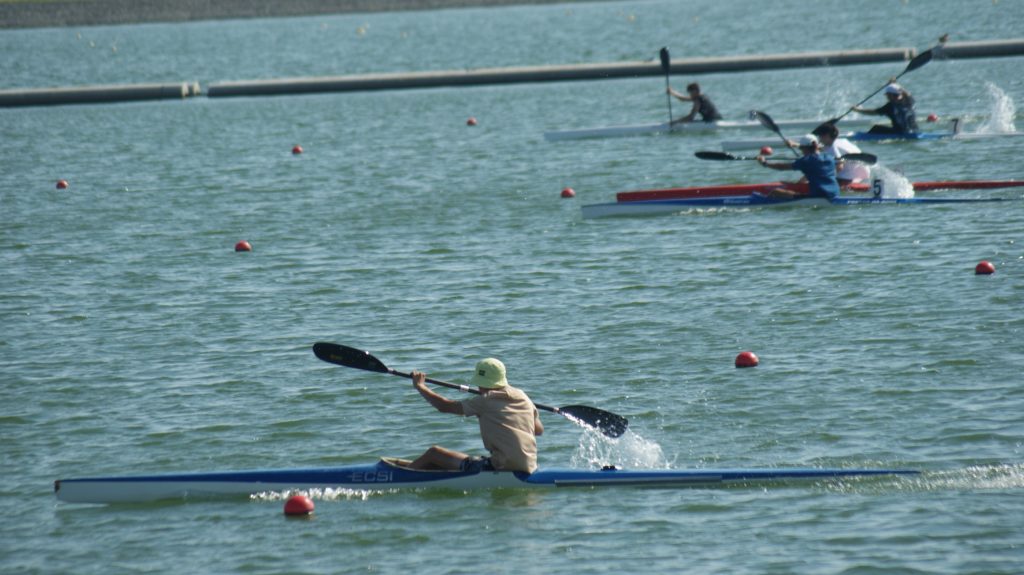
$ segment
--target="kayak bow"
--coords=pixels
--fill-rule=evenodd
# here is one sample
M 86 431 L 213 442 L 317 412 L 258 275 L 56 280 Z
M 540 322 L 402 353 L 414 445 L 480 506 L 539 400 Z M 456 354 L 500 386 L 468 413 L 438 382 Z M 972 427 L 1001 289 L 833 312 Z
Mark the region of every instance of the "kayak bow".
M 437 488 L 459 490 L 505 488 L 538 488 L 628 486 L 661 487 L 716 487 L 822 481 L 886 475 L 914 475 L 919 471 L 900 469 L 789 468 L 661 470 L 627 470 L 610 467 L 601 470 L 557 469 L 538 470 L 532 473 L 501 471 L 423 471 L 403 467 L 397 459 L 384 458 L 374 464 L 324 468 L 269 470 L 66 479 L 56 481 L 54 486 L 57 499 L 71 503 L 134 503 L 173 499 L 245 497 L 264 492 L 323 489 L 380 490 Z

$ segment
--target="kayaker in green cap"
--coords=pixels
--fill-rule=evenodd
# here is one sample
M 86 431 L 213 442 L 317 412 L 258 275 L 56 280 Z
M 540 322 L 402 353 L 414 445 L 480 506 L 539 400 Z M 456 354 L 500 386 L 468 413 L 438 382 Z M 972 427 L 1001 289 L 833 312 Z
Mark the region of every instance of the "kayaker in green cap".
M 537 408 L 524 392 L 508 384 L 505 365 L 497 359 L 487 358 L 478 362 L 469 384 L 479 388 L 480 394 L 463 401 L 451 400 L 426 387 L 426 373 L 411 371 L 414 387 L 438 412 L 477 417 L 484 446 L 490 453 L 490 457 L 477 457 L 435 445 L 407 465 L 412 469 L 457 470 L 501 470 L 533 472 L 537 467 L 537 445 L 535 437 L 541 435 L 544 429 Z

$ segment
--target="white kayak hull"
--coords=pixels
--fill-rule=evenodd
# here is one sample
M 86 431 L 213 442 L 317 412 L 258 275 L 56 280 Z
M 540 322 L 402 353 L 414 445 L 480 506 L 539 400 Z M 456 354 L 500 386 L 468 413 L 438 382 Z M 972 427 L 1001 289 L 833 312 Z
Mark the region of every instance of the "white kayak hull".
M 671 124 L 667 123 L 610 126 L 571 130 L 549 131 L 544 133 L 545 139 L 549 141 L 610 137 L 620 137 L 655 134 L 697 132 L 715 131 L 725 129 L 764 129 L 759 121 L 732 121 L 724 120 L 713 122 L 690 122 Z M 817 119 L 807 119 L 805 120 L 784 120 L 776 122 L 780 129 L 808 132 L 827 120 Z M 843 126 L 853 128 L 868 128 L 874 120 L 867 119 L 843 119 Z

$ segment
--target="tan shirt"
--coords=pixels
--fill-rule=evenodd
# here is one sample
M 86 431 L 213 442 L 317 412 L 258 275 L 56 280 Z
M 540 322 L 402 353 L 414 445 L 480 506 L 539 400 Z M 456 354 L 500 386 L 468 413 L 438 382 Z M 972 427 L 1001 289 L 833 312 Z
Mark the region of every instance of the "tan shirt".
M 496 469 L 533 472 L 537 467 L 537 448 L 534 423 L 538 415 L 537 410 L 530 399 L 522 390 L 509 386 L 499 389 L 490 390 L 483 394 L 461 401 L 465 415 L 478 417 L 481 436 L 485 447 L 491 454 L 491 461 Z

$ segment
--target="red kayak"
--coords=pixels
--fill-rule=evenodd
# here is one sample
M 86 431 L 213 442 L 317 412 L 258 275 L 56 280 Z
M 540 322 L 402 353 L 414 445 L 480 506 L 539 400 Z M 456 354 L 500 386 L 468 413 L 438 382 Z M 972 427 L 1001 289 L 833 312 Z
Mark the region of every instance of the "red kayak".
M 617 202 L 656 200 L 709 198 L 737 196 L 748 196 L 755 192 L 766 194 L 780 188 L 803 193 L 808 193 L 808 185 L 782 182 L 769 182 L 765 183 L 720 185 L 633 191 L 616 193 Z M 968 190 L 973 189 L 994 189 L 1024 186 L 1024 180 L 971 180 L 967 181 L 945 181 L 913 182 L 914 191 L 926 191 L 946 189 Z M 872 189 L 869 183 L 851 184 L 846 190 L 853 192 L 868 192 Z

